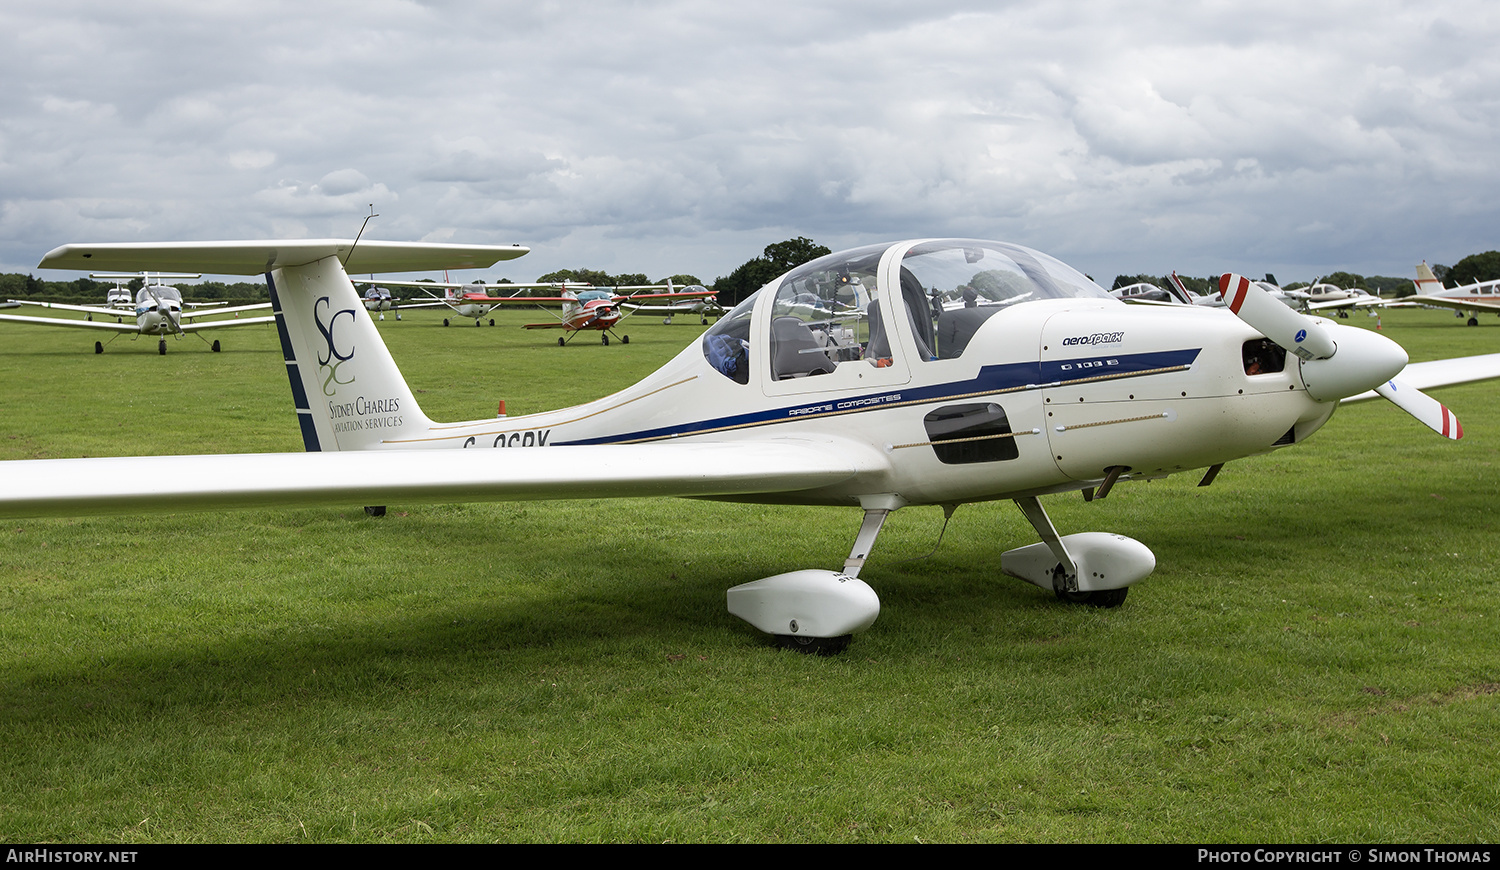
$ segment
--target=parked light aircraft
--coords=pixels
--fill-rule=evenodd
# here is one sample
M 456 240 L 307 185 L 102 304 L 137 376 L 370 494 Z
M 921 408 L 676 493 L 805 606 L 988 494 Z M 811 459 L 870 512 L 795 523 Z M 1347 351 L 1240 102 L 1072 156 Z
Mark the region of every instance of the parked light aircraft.
M 503 305 L 560 305 L 561 311 L 554 321 L 524 324 L 525 329 L 561 329 L 574 334 L 584 331 L 600 331 L 602 344 L 607 345 L 614 326 L 634 312 L 625 310 L 624 301 L 654 301 L 666 299 L 679 303 L 692 299 L 711 299 L 715 293 L 702 288 L 654 294 L 637 291 L 663 289 L 661 285 L 626 286 L 607 289 L 566 282 L 558 284 L 485 284 L 478 282 L 466 285 L 444 283 L 391 281 L 392 286 L 445 287 L 450 295 L 463 288 L 477 288 L 461 295 L 464 300 L 477 305 L 489 305 L 486 314 Z M 489 291 L 537 289 L 542 288 L 560 289 L 562 295 L 546 297 L 513 295 L 500 297 L 486 295 Z M 558 338 L 558 346 L 564 346 L 574 335 Z M 615 335 L 623 345 L 629 343 L 628 336 Z
M 483 326 L 484 318 L 512 298 L 491 296 L 490 291 L 494 289 L 508 290 L 516 293 L 528 289 L 566 289 L 570 287 L 588 287 L 588 285 L 564 283 L 489 284 L 479 281 L 466 284 L 450 282 L 416 281 L 386 281 L 388 285 L 422 289 L 432 296 L 432 301 L 414 302 L 406 304 L 407 308 L 445 306 L 461 317 L 475 319 L 475 326 Z M 432 294 L 433 289 L 442 289 L 444 294 L 440 297 Z M 446 327 L 450 325 L 450 319 L 445 318 L 442 324 Z M 495 326 L 494 320 L 489 318 L 489 326 Z
M 206 321 L 194 323 L 193 319 L 213 315 L 237 314 L 244 311 L 270 309 L 270 303 L 184 312 L 181 294 L 177 288 L 161 282 L 163 278 L 195 278 L 199 275 L 149 274 L 147 283 L 136 294 L 133 310 L 123 310 L 117 307 L 117 294 L 111 290 L 108 307 L 14 300 L 24 304 L 87 313 L 87 319 L 0 315 L 0 320 L 57 327 L 103 329 L 119 334 L 158 335 L 158 353 L 165 355 L 167 334 L 179 338 L 188 333 L 274 322 L 274 316 Z M 141 275 L 121 275 L 96 273 L 93 277 L 121 280 L 133 279 Z M 104 342 L 96 341 L 93 348 L 96 354 L 104 353 Z M 221 350 L 220 341 L 214 340 L 209 347 L 214 353 Z M 94 322 L 94 316 L 114 318 L 114 322 Z M 123 323 L 123 317 L 134 314 L 135 324 Z
M 1169 303 L 1174 301 L 1174 296 L 1156 285 L 1148 282 L 1139 282 L 1110 290 L 1110 295 L 1123 301 L 1144 301 Z
M 394 311 L 397 321 L 401 320 L 401 315 L 395 298 L 388 288 L 371 284 L 365 291 L 363 300 L 365 309 L 378 314 L 378 320 L 384 320 L 384 311 Z
M 1220 279 L 1228 308 L 1125 306 L 1080 273 L 1039 252 L 1006 243 L 947 239 L 878 244 L 826 256 L 794 269 L 750 296 L 656 373 L 624 391 L 579 407 L 522 416 L 439 425 L 423 414 L 344 270 L 398 271 L 487 265 L 526 253 L 526 248 L 463 246 L 330 241 L 67 245 L 47 254 L 43 268 L 73 268 L 92 259 L 126 267 L 141 259 L 217 273 L 266 273 L 306 453 L 44 460 L 0 462 L 0 517 L 303 504 L 674 496 L 753 502 L 859 507 L 864 518 L 841 570 L 802 569 L 736 586 L 728 592 L 729 611 L 797 649 L 834 652 L 876 621 L 879 597 L 860 577 L 888 514 L 908 505 L 940 505 L 950 514 L 964 503 L 1008 498 L 1017 504 L 1041 540 L 1002 554 L 1000 569 L 1069 601 L 1115 607 L 1155 568 L 1155 556 L 1139 541 L 1107 533 L 1058 534 L 1041 503 L 1041 496 L 1081 490 L 1101 499 L 1116 484 L 1204 468 L 1207 486 L 1226 462 L 1300 443 L 1329 420 L 1340 400 L 1373 389 L 1449 439 L 1463 434 L 1451 412 L 1406 381 L 1403 368 L 1431 386 L 1500 376 L 1500 354 L 1408 367 L 1405 351 L 1380 334 L 1298 314 L 1238 275 Z M 934 310 L 926 288 L 974 287 L 983 297 L 974 307 Z M 487 449 L 487 454 L 454 463 L 451 451 Z
M 1398 305 L 1421 304 L 1455 309 L 1459 317 L 1468 312 L 1467 326 L 1478 326 L 1478 314 L 1487 311 L 1500 312 L 1500 280 L 1481 282 L 1454 288 L 1445 288 L 1442 282 L 1436 277 L 1424 260 L 1416 269 L 1418 276 L 1416 280 L 1417 297 L 1403 299 Z
M 665 289 L 666 293 L 658 304 L 643 304 L 627 301 L 621 303 L 621 307 L 632 313 L 645 313 L 664 314 L 663 325 L 670 325 L 677 314 L 695 314 L 699 316 L 701 325 L 707 325 L 709 315 L 722 316 L 725 312 L 716 300 L 716 292 L 697 284 L 676 288 L 670 280 L 664 285 L 652 285 L 648 287 L 620 287 L 612 288 L 617 292 L 624 290 Z

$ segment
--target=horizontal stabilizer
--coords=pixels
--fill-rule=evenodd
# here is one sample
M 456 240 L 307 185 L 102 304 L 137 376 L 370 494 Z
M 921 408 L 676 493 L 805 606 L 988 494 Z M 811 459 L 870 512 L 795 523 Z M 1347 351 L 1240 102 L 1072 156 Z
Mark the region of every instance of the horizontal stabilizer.
M 517 258 L 529 252 L 525 246 L 464 245 L 386 241 L 325 239 L 321 240 L 289 240 L 77 244 L 63 245 L 45 254 L 39 268 L 90 270 L 173 270 L 214 274 L 259 275 L 276 268 L 302 266 L 337 255 L 347 272 L 359 274 L 491 267 L 496 262 Z

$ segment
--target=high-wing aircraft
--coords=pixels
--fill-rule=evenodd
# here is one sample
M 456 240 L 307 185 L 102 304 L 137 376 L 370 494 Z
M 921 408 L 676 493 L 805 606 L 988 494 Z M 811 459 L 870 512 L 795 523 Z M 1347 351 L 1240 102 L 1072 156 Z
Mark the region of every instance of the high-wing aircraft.
M 676 288 L 670 280 L 664 285 L 652 285 L 645 287 L 619 287 L 613 288 L 617 293 L 625 290 L 636 291 L 646 289 L 665 289 L 666 293 L 657 297 L 660 301 L 652 304 L 642 304 L 638 302 L 621 301 L 621 307 L 633 313 L 645 313 L 664 314 L 663 323 L 670 326 L 675 315 L 683 314 L 695 314 L 699 316 L 701 325 L 707 325 L 709 316 L 722 316 L 725 312 L 717 301 L 715 292 L 697 284 Z
M 162 283 L 162 279 L 197 278 L 198 274 L 180 274 L 146 273 L 123 275 L 96 272 L 93 277 L 127 281 L 147 274 L 148 281 L 136 294 L 133 308 L 121 308 L 116 290 L 109 291 L 108 307 L 76 305 L 59 303 L 16 301 L 48 308 L 87 313 L 87 319 L 0 315 L 0 320 L 58 327 L 106 330 L 121 334 L 158 335 L 158 353 L 166 355 L 166 335 L 174 335 L 180 339 L 184 334 L 274 322 L 274 316 L 238 319 L 239 312 L 270 309 L 271 302 L 233 307 L 220 307 L 184 312 L 181 294 L 176 287 Z M 193 322 L 196 318 L 227 314 L 236 315 L 235 319 Z M 104 352 L 105 342 L 96 341 L 93 348 L 96 355 Z M 214 340 L 209 347 L 214 353 L 221 350 L 220 341 Z M 113 318 L 113 322 L 95 322 L 95 317 Z M 136 323 L 126 324 L 122 318 L 133 315 Z
M 492 284 L 477 281 L 466 284 L 453 282 L 415 281 L 385 281 L 386 285 L 421 289 L 432 296 L 431 301 L 413 302 L 405 304 L 407 308 L 445 306 L 461 317 L 474 319 L 476 326 L 483 326 L 484 319 L 503 304 L 516 301 L 510 296 L 492 296 L 491 290 L 505 290 L 515 293 L 531 289 L 549 289 L 565 291 L 573 287 L 587 289 L 589 285 L 564 282 L 560 283 Z M 443 296 L 431 295 L 434 289 L 442 289 Z M 446 327 L 450 325 L 450 319 L 445 318 L 442 324 Z M 495 326 L 494 320 L 489 318 L 489 326 Z
M 637 310 L 645 310 L 637 304 L 632 311 L 622 303 L 667 300 L 677 304 L 714 298 L 715 293 L 702 288 L 663 293 L 647 293 L 639 291 L 663 289 L 662 285 L 627 286 L 605 289 L 574 283 L 534 284 L 463 284 L 390 281 L 392 286 L 444 287 L 450 295 L 447 301 L 451 308 L 460 288 L 475 288 L 456 297 L 471 305 L 489 307 L 481 314 L 459 311 L 466 316 L 482 317 L 503 305 L 559 306 L 561 310 L 553 321 L 524 324 L 525 329 L 562 329 L 572 334 L 558 339 L 559 346 L 565 345 L 580 331 L 600 331 L 602 343 L 607 346 L 614 326 Z M 560 289 L 560 295 L 547 297 L 519 295 L 519 291 L 544 288 Z M 487 294 L 496 290 L 515 290 L 518 295 L 492 296 Z M 629 344 L 628 336 L 615 335 L 622 344 Z
M 396 502 L 671 496 L 859 508 L 864 517 L 841 570 L 803 568 L 737 586 L 728 591 L 729 611 L 793 648 L 831 653 L 876 621 L 880 599 L 860 577 L 888 514 L 909 505 L 940 505 L 950 514 L 966 502 L 1013 499 L 1040 540 L 1001 554 L 1000 569 L 1069 601 L 1113 608 L 1156 567 L 1152 551 L 1136 540 L 1099 531 L 1059 535 L 1040 498 L 1078 490 L 1102 499 L 1119 483 L 1207 468 L 1200 485 L 1209 485 L 1224 463 L 1301 443 L 1330 419 L 1341 400 L 1373 389 L 1448 439 L 1463 434 L 1451 412 L 1406 381 L 1403 369 L 1430 386 L 1500 376 L 1500 354 L 1408 367 L 1405 351 L 1382 335 L 1296 313 L 1239 275 L 1220 279 L 1226 308 L 1125 306 L 1066 264 L 1034 250 L 1000 242 L 942 239 L 877 244 L 823 257 L 792 270 L 746 299 L 661 369 L 628 389 L 581 406 L 529 415 L 444 424 L 426 418 L 345 273 L 487 266 L 527 249 L 360 242 L 236 242 L 64 246 L 45 255 L 43 268 L 73 268 L 91 260 L 127 267 L 139 258 L 217 273 L 266 273 L 306 453 L 44 460 L 0 462 L 0 516 L 63 515 L 317 503 L 381 505 Z M 930 290 L 973 289 L 976 305 L 958 308 L 931 305 Z M 454 463 L 452 450 L 486 450 L 485 455 Z
M 1468 312 L 1467 326 L 1478 326 L 1478 314 L 1487 311 L 1500 312 L 1500 280 L 1481 282 L 1454 288 L 1446 288 L 1441 280 L 1437 279 L 1424 260 L 1416 269 L 1418 276 L 1416 280 L 1417 296 L 1403 299 L 1393 305 L 1419 304 L 1455 309 L 1459 317 Z

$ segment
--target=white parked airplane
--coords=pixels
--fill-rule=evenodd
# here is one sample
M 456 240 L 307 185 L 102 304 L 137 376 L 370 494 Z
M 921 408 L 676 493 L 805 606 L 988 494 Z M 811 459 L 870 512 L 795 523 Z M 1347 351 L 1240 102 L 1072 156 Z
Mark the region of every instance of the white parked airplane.
M 118 334 L 158 335 L 158 354 L 166 354 L 166 335 L 174 335 L 180 339 L 184 334 L 274 322 L 274 316 L 192 322 L 197 318 L 213 315 L 235 315 L 245 311 L 270 309 L 271 302 L 233 307 L 215 307 L 200 311 L 184 312 L 181 292 L 175 287 L 160 282 L 165 278 L 197 278 L 198 274 L 186 275 L 149 274 L 148 282 L 138 291 L 132 308 L 121 308 L 116 290 L 110 291 L 107 307 L 13 300 L 21 303 L 54 309 L 87 313 L 87 319 L 0 315 L 0 320 L 56 327 L 107 330 Z M 130 280 L 149 273 L 125 275 L 95 273 L 93 277 L 121 280 Z M 96 354 L 104 353 L 104 342 L 96 341 L 93 349 Z M 214 340 L 209 347 L 214 353 L 221 350 L 220 341 Z M 114 322 L 95 322 L 94 316 L 113 318 Z M 122 318 L 134 315 L 134 324 L 124 323 Z
M 1478 326 L 1478 313 L 1489 311 L 1500 313 L 1500 280 L 1481 282 L 1454 288 L 1447 288 L 1435 276 L 1424 260 L 1416 269 L 1418 276 L 1416 280 L 1417 296 L 1403 299 L 1400 304 L 1412 304 L 1429 305 L 1454 309 L 1459 317 L 1468 312 L 1467 326 Z
M 266 270 L 306 453 L 13 461 L 0 464 L 0 517 L 304 504 L 675 496 L 769 503 L 859 507 L 865 516 L 842 570 L 799 569 L 729 589 L 729 611 L 797 649 L 835 652 L 877 619 L 879 598 L 859 577 L 888 513 L 909 505 L 941 505 L 950 513 L 963 503 L 1011 498 L 1035 528 L 1040 541 L 1002 554 L 1001 570 L 1074 602 L 1116 607 L 1155 567 L 1155 557 L 1142 542 L 1107 533 L 1058 534 L 1039 498 L 1080 489 L 1103 498 L 1115 484 L 1206 468 L 1205 486 L 1225 463 L 1300 443 L 1328 421 L 1342 399 L 1374 389 L 1447 438 L 1462 436 L 1452 413 L 1404 380 L 1404 367 L 1431 385 L 1500 376 L 1500 354 L 1407 367 L 1406 352 L 1380 334 L 1298 314 L 1238 275 L 1220 281 L 1227 308 L 1125 306 L 1064 263 L 1027 248 L 998 242 L 946 239 L 879 244 L 833 254 L 798 267 L 748 298 L 662 368 L 633 387 L 582 406 L 524 416 L 441 424 L 424 416 L 345 272 L 361 272 L 488 266 L 527 249 L 360 242 L 241 242 L 63 246 L 44 257 L 43 268 L 150 261 L 223 274 Z M 928 288 L 977 290 L 974 307 L 933 309 Z M 455 463 L 451 450 L 501 448 Z

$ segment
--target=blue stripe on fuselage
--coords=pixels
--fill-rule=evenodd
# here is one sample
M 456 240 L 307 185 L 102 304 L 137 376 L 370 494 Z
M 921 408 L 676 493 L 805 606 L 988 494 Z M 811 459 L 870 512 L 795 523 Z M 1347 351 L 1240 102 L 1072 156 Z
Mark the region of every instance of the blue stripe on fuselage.
M 810 398 L 797 404 L 759 412 L 715 418 L 653 429 L 554 443 L 558 445 L 586 445 L 655 440 L 721 430 L 751 427 L 789 421 L 876 410 L 893 405 L 927 404 L 954 398 L 1050 384 L 1098 376 L 1121 378 L 1165 368 L 1192 365 L 1202 348 L 1191 349 L 1119 356 L 1102 355 L 1059 360 L 983 366 L 975 379 L 912 388 L 904 387 L 854 396 L 818 399 Z M 1101 361 L 1108 361 L 1106 365 L 1095 366 Z

